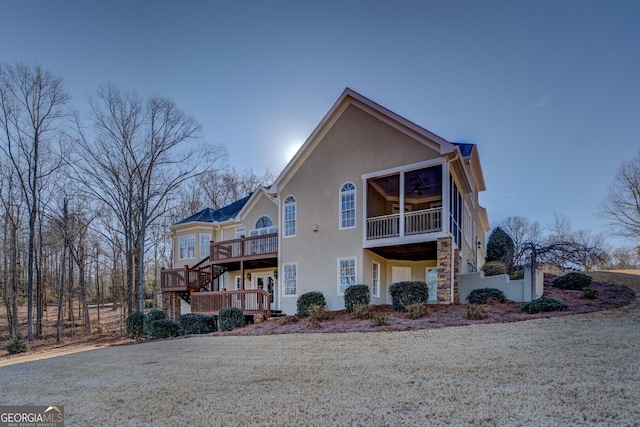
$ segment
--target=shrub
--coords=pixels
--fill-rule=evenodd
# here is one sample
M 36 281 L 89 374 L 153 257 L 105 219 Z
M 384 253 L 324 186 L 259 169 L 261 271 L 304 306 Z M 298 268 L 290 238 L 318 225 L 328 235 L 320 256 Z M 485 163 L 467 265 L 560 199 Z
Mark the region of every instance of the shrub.
M 368 286 L 363 284 L 358 285 L 354 285 L 347 288 L 344 293 L 345 307 L 348 312 L 352 312 L 356 306 L 361 305 L 368 305 L 370 302 L 370 290 Z
M 428 306 L 423 303 L 415 303 L 409 305 L 406 307 L 409 318 L 414 319 L 422 318 L 429 315 L 429 310 Z
M 499 275 L 507 273 L 507 267 L 503 262 L 499 261 L 490 261 L 485 263 L 482 269 L 486 276 L 492 276 Z
M 584 288 L 589 288 L 593 279 L 588 275 L 581 273 L 573 272 L 557 278 L 553 281 L 553 286 L 560 289 L 571 290 L 581 290 Z
M 309 327 L 320 327 L 320 323 L 325 320 L 329 320 L 329 313 L 324 306 L 320 305 L 313 305 L 307 309 L 309 320 Z
M 494 288 L 481 288 L 479 289 L 475 289 L 471 291 L 467 298 L 468 301 L 473 304 L 486 304 L 489 299 L 492 299 L 502 303 L 506 302 L 506 298 L 504 294 L 501 290 Z
M 299 320 L 298 316 L 294 315 L 287 315 L 287 316 L 283 318 L 280 322 L 281 325 L 286 325 L 290 324 L 297 323 Z
M 358 304 L 360 305 L 356 305 L 353 309 L 352 314 L 355 318 L 363 320 L 364 319 L 371 319 L 373 316 L 373 307 L 367 304 Z
M 544 296 L 532 301 L 521 308 L 521 311 L 531 314 L 542 312 L 560 311 L 564 311 L 568 309 L 568 305 L 563 301 L 559 299 L 552 297 Z
M 387 319 L 383 314 L 379 313 L 376 314 L 375 313 L 371 319 L 371 321 L 372 325 L 378 327 L 387 325 Z
M 159 320 L 166 319 L 166 314 L 163 310 L 153 309 L 145 316 L 144 321 L 144 332 L 147 336 L 151 337 L 155 336 L 155 332 L 153 329 L 153 321 Z
M 513 280 L 520 280 L 524 279 L 525 272 L 523 269 L 515 271 L 511 274 L 510 275 L 510 279 Z
M 297 305 L 297 316 L 300 318 L 306 317 L 308 314 L 308 309 L 315 305 L 326 306 L 326 301 L 323 294 L 320 292 L 314 291 L 303 294 L 298 298 Z
M 179 316 L 179 322 L 181 333 L 185 335 L 190 334 L 206 334 L 217 330 L 216 319 L 214 316 L 197 313 L 190 313 Z
M 145 298 L 144 303 L 145 308 L 153 308 L 154 302 L 154 300 L 152 299 L 146 299 Z
M 478 305 L 472 304 L 474 305 L 468 305 L 467 308 L 467 319 L 472 320 L 482 320 L 487 318 L 487 314 L 483 307 Z
M 401 282 L 392 284 L 389 288 L 390 294 L 392 298 L 392 306 L 395 311 L 407 311 L 406 307 L 415 303 L 426 303 L 428 300 L 428 287 L 425 282 L 411 281 Z
M 176 321 L 168 319 L 159 319 L 151 322 L 148 329 L 149 331 L 149 339 L 162 339 L 170 337 L 174 337 L 180 335 L 180 324 Z
M 135 339 L 137 341 L 141 341 L 145 337 L 145 333 L 144 326 L 145 317 L 144 313 L 136 312 L 132 313 L 125 318 L 124 325 L 124 333 L 127 338 Z
M 227 307 L 220 310 L 218 320 L 218 326 L 219 330 L 224 331 L 230 331 L 237 327 L 245 326 L 245 318 L 243 313 L 241 309 L 236 307 Z
M 597 297 L 598 292 L 596 290 L 586 287 L 582 289 L 584 296 L 587 299 L 596 299 Z
M 11 354 L 17 354 L 26 352 L 28 349 L 27 344 L 24 340 L 24 338 L 20 332 L 17 332 L 14 336 L 7 341 L 5 345 L 5 349 Z
M 511 263 L 513 258 L 515 245 L 511 237 L 500 227 L 496 227 L 490 235 L 487 243 L 486 256 L 487 261 L 503 261 Z

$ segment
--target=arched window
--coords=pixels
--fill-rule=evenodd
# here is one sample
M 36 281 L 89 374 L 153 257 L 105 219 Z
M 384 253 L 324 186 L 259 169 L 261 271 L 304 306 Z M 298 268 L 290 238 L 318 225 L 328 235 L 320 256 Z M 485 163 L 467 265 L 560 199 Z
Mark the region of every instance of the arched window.
M 352 183 L 348 182 L 343 185 L 340 191 L 340 220 L 339 229 L 348 229 L 356 227 L 356 186 Z
M 273 222 L 269 216 L 261 216 L 257 221 L 255 227 L 257 229 L 271 227 L 273 226 Z
M 255 229 L 250 231 L 250 236 L 256 236 L 269 234 L 277 232 L 277 227 L 273 227 L 273 222 L 269 216 L 261 216 L 256 222 Z
M 284 213 L 284 226 L 285 230 L 284 237 L 292 237 L 296 235 L 296 199 L 292 196 L 288 196 L 285 200 L 283 205 Z

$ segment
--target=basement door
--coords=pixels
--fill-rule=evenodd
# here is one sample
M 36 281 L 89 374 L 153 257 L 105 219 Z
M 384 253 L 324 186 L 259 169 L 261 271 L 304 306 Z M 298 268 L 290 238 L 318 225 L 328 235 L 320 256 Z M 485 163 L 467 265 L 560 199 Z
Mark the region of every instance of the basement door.
M 392 277 L 391 284 L 406 281 L 411 281 L 411 267 L 397 266 L 392 266 Z M 387 291 L 388 302 L 391 304 L 392 303 L 390 294 L 388 290 Z
M 277 295 L 278 297 L 276 282 L 274 278 L 272 273 L 265 273 L 263 274 L 255 274 L 255 279 L 254 288 L 257 289 L 259 285 L 263 285 L 263 289 L 269 293 L 271 297 L 271 310 L 278 310 L 278 304 Z

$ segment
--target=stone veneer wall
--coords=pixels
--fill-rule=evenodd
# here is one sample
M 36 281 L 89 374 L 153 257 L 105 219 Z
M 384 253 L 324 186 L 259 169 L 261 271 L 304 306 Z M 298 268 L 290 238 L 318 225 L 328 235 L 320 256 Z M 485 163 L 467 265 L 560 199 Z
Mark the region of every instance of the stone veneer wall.
M 180 297 L 178 292 L 171 292 L 163 292 L 162 297 L 162 310 L 166 312 L 168 318 L 173 320 L 177 320 L 181 313 L 181 306 Z
M 460 250 L 455 248 L 454 255 L 454 300 L 454 304 L 460 304 L 459 295 L 459 269 L 461 261 L 460 254 Z
M 451 289 L 450 283 L 451 279 L 451 259 L 452 237 L 437 238 L 437 267 L 438 271 L 437 280 L 437 295 L 438 303 L 445 304 L 449 304 L 451 300 L 451 297 L 450 293 Z

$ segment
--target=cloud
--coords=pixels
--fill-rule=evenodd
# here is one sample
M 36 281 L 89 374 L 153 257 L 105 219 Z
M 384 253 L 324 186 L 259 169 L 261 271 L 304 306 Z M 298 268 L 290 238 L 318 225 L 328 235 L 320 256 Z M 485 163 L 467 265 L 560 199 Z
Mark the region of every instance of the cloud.
M 540 108 L 544 107 L 551 102 L 552 98 L 551 96 L 547 95 L 540 97 L 535 103 L 534 106 Z

